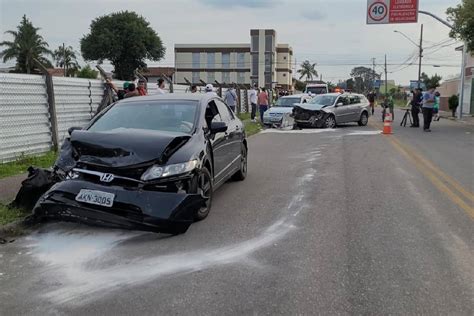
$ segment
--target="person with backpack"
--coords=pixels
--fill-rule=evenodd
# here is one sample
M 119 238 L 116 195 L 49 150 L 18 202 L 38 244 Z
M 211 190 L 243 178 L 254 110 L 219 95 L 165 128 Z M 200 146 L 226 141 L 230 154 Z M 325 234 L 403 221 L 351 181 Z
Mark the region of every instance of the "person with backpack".
M 231 108 L 234 113 L 236 109 L 236 106 L 237 96 L 235 91 L 231 86 L 227 91 L 224 97 L 224 100 L 227 105 Z

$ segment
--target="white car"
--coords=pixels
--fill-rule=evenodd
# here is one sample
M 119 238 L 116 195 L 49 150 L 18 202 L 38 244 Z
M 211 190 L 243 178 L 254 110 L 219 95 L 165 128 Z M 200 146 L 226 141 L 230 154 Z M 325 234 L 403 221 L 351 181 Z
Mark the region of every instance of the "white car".
M 313 98 L 307 94 L 295 94 L 297 95 L 292 95 L 280 97 L 273 106 L 264 113 L 263 118 L 263 124 L 271 126 L 274 125 L 281 126 L 283 122 L 284 116 L 288 116 L 292 113 L 294 105 L 304 104 L 310 101 Z

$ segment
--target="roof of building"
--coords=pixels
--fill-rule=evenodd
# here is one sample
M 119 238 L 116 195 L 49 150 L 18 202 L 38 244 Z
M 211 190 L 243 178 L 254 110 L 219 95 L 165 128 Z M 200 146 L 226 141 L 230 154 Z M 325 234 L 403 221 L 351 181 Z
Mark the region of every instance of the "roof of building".
M 147 67 L 147 69 L 141 72 L 142 74 L 143 75 L 149 77 L 156 77 L 165 76 L 169 77 L 173 75 L 175 72 L 175 68 L 173 67 Z
M 57 77 L 64 77 L 64 69 L 62 68 L 48 68 L 47 70 L 50 75 Z

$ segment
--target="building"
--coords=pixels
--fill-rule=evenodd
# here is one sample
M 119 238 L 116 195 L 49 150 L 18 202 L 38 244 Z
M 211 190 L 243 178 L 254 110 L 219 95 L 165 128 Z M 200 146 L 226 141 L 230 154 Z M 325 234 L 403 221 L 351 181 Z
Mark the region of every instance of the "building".
M 174 67 L 151 67 L 151 66 L 146 68 L 141 74 L 145 77 L 149 83 L 157 83 L 158 79 L 165 77 L 165 76 L 171 80 L 173 80 L 175 69 Z
M 261 87 L 272 88 L 277 87 L 288 90 L 292 90 L 292 65 L 293 49 L 287 44 L 278 44 L 275 30 L 256 29 L 250 31 L 250 43 L 232 44 L 175 44 L 175 84 L 187 84 L 186 80 L 195 84 L 199 84 L 203 82 L 210 83 L 218 82 L 226 85 L 234 83 L 249 86 L 256 83 Z

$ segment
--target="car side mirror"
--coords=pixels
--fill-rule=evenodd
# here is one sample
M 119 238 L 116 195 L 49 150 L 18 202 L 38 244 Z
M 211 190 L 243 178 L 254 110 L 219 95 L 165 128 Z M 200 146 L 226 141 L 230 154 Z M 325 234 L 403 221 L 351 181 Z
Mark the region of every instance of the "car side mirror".
M 75 126 L 77 127 L 71 127 L 68 129 L 68 133 L 71 137 L 72 132 L 76 130 L 81 130 L 84 128 L 80 127 Z
M 218 134 L 216 133 L 226 132 L 228 128 L 227 124 L 224 122 L 211 122 L 211 125 L 210 130 L 212 134 Z

